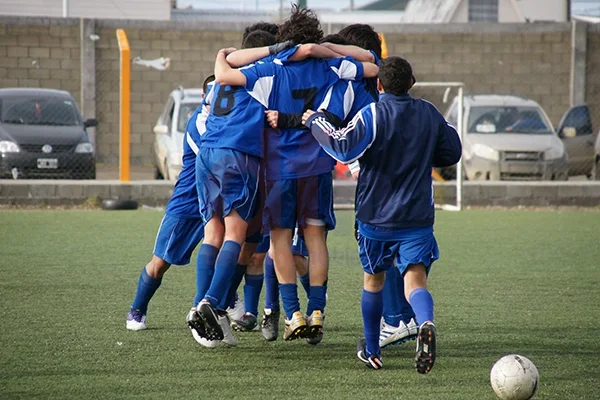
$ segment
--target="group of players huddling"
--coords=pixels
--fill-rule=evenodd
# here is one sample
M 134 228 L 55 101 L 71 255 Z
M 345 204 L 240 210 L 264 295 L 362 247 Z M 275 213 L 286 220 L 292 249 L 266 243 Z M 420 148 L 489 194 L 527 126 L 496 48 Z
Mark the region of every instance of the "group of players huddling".
M 259 299 L 264 280 L 266 299 L 260 330 L 266 340 L 276 340 L 279 334 L 280 296 L 283 304 L 285 341 L 303 338 L 315 346 L 323 339 L 329 260 L 326 234 L 335 227 L 332 175 L 335 160 L 352 165 L 358 176 L 356 199 L 356 237 L 365 278 L 361 302 L 365 337 L 358 344 L 357 357 L 373 370 L 382 368 L 381 347 L 417 339 L 415 365 L 418 373 L 429 373 L 436 358 L 436 331 L 433 322 L 433 299 L 426 287 L 427 272 L 440 254 L 433 234 L 434 212 L 431 168 L 457 164 L 461 153 L 460 137 L 432 104 L 407 94 L 415 82 L 410 63 L 399 57 L 381 58 L 381 40 L 369 25 L 355 24 L 325 38 L 314 12 L 294 7 L 289 18 L 280 25 L 261 23 L 245 28 L 241 50 L 223 49 L 217 52 L 214 75 L 204 81 L 204 102 L 189 119 L 184 145 L 183 166 L 157 234 L 153 258 L 141 271 L 137 291 L 127 318 L 127 330 L 145 330 L 148 305 L 170 265 L 186 265 L 201 240 L 196 266 L 196 294 L 186 320 L 195 341 L 206 347 L 238 344 L 231 331 L 257 331 Z M 301 310 L 296 280 L 300 280 L 309 300 L 304 314 Z M 236 294 L 245 277 L 243 305 Z

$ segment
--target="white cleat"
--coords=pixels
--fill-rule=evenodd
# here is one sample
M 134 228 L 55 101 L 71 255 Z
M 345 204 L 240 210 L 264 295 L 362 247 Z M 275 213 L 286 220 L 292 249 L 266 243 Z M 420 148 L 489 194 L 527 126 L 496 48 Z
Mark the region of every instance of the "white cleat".
M 380 334 L 380 347 L 383 348 L 395 344 L 400 344 L 416 338 L 418 331 L 418 327 L 414 321 L 412 318 L 408 325 L 402 320 L 397 328 L 384 322 L 381 329 Z
M 231 307 L 227 308 L 227 312 L 231 321 L 237 321 L 241 319 L 244 314 L 245 310 L 244 308 L 244 304 L 238 297 L 234 303 L 234 307 Z
M 218 322 L 223 332 L 223 337 L 222 342 L 227 345 L 232 346 L 236 346 L 238 342 L 236 338 L 233 336 L 230 325 L 231 325 L 229 314 L 226 312 L 220 311 L 222 312 L 218 312 Z
M 146 315 L 141 313 L 139 310 L 133 309 L 127 314 L 126 328 L 129 330 L 136 331 L 143 330 L 147 329 L 146 322 Z

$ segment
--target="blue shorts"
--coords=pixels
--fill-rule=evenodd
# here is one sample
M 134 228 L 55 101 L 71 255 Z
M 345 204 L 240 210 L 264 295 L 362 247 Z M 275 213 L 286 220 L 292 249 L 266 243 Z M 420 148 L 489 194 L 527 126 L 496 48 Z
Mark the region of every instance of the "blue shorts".
M 196 162 L 196 182 L 200 211 L 203 220 L 209 221 L 213 215 L 219 218 L 227 216 L 233 209 L 246 221 L 251 221 L 258 209 L 259 195 L 259 181 L 260 165 L 259 158 L 231 149 L 200 148 Z
M 292 241 L 292 255 L 299 256 L 308 257 L 308 251 L 303 237 L 298 235 L 298 231 L 296 228 Z M 268 252 L 270 248 L 270 235 L 265 235 L 262 240 L 254 253 L 263 254 Z
M 336 221 L 333 210 L 333 185 L 331 172 L 318 175 L 301 178 L 271 181 L 266 182 L 267 193 L 263 213 L 264 233 L 269 232 L 271 228 L 293 229 L 298 225 L 299 235 L 303 236 L 303 229 L 308 225 L 324 226 L 328 231 L 335 229 Z
M 359 231 L 358 240 L 359 255 L 364 271 L 369 274 L 376 274 L 380 272 L 386 271 L 393 266 L 394 258 L 398 268 L 403 275 L 409 265 L 418 264 L 424 264 L 428 273 L 433 262 L 439 258 L 439 249 L 436 240 L 434 236 L 432 227 L 426 228 L 406 229 L 404 237 L 391 240 L 377 240 L 363 236 Z
M 179 265 L 185 265 L 189 264 L 191 255 L 204 236 L 204 224 L 200 218 L 193 219 L 183 218 L 179 218 L 165 214 L 161 222 L 156 238 L 153 254 L 170 264 Z

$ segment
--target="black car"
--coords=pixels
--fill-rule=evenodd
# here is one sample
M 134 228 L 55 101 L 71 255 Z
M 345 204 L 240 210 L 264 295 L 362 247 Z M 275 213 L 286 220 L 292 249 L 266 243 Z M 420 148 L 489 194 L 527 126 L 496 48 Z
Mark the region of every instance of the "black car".
M 83 121 L 74 99 L 68 92 L 48 89 L 0 89 L 0 178 L 26 179 L 39 178 L 58 179 L 96 179 L 96 170 L 94 148 L 86 131 L 86 127 L 97 126 L 97 121 L 93 119 Z

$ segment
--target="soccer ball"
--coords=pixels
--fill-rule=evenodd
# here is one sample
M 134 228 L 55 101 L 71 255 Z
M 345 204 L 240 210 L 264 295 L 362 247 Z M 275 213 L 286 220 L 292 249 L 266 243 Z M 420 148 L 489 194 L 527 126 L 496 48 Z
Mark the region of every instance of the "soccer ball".
M 527 358 L 516 354 L 510 354 L 499 359 L 493 366 L 491 370 L 490 377 L 492 387 L 499 398 L 506 400 L 525 400 L 532 399 L 537 391 L 539 379 L 538 371 L 534 364 Z

